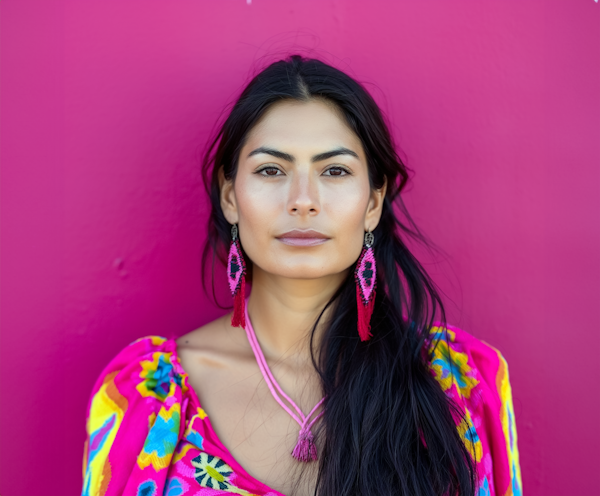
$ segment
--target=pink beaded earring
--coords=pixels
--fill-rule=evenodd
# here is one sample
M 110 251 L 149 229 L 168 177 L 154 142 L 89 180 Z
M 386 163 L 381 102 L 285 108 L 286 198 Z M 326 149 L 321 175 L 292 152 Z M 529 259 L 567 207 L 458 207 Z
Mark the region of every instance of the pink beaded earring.
M 234 301 L 234 307 L 231 322 L 232 326 L 246 328 L 245 315 L 245 285 L 246 265 L 242 253 L 241 246 L 238 235 L 238 227 L 235 223 L 231 229 L 232 240 L 229 252 L 227 266 L 227 274 L 229 285 Z
M 374 236 L 370 231 L 365 234 L 363 249 L 356 265 L 355 274 L 356 291 L 358 312 L 358 331 L 361 341 L 366 341 L 372 336 L 370 322 L 374 307 L 376 282 L 376 263 L 373 248 Z

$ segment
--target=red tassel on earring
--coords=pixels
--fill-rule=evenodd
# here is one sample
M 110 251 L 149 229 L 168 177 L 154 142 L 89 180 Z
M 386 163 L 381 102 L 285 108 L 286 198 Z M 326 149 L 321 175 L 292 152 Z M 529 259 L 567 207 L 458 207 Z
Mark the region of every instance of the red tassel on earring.
M 372 336 L 370 322 L 374 307 L 376 282 L 376 266 L 374 252 L 371 245 L 372 241 L 364 247 L 356 266 L 355 275 L 358 315 L 358 331 L 361 341 L 366 341 Z
M 232 326 L 245 328 L 245 281 L 246 267 L 237 233 L 237 225 L 232 226 L 232 241 L 229 252 L 227 267 L 227 274 L 229 285 L 234 301 L 234 305 L 231 323 Z

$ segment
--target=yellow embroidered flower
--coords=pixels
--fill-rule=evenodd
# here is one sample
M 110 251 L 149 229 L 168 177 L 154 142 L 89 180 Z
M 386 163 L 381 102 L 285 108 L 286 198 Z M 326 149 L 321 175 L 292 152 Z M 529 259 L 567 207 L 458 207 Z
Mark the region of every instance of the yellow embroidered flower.
M 471 376 L 472 369 L 468 364 L 468 355 L 454 350 L 442 336 L 437 342 L 433 351 L 433 355 L 430 367 L 434 371 L 436 378 L 444 391 L 448 390 L 455 384 L 460 392 L 465 398 L 469 398 L 472 390 L 480 381 Z
M 151 465 L 157 471 L 170 465 L 171 459 L 177 445 L 180 426 L 180 404 L 176 403 L 168 410 L 163 406 L 160 410 L 149 432 L 137 461 L 139 467 L 143 469 Z
M 482 444 L 475 427 L 474 426 L 469 411 L 465 410 L 465 417 L 457 427 L 457 429 L 467 449 L 471 454 L 475 462 L 478 463 L 481 461 L 483 449 Z
M 144 360 L 140 362 L 142 369 L 139 376 L 143 381 L 135 387 L 143 397 L 151 396 L 163 401 L 170 395 L 174 395 L 174 388 L 177 386 L 181 387 L 182 383 L 181 376 L 175 371 L 171 361 L 171 353 L 156 352 L 152 354 L 152 360 Z

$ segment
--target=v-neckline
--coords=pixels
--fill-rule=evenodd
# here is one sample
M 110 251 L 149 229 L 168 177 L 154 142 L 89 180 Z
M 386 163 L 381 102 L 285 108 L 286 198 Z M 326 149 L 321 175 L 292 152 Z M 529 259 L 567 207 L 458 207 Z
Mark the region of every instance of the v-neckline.
M 217 446 L 226 457 L 224 460 L 234 471 L 234 472 L 258 486 L 259 488 L 263 489 L 265 494 L 270 493 L 269 496 L 273 495 L 278 496 L 286 496 L 286 495 L 272 488 L 249 474 L 238 461 L 234 458 L 232 454 L 217 435 L 210 420 L 210 416 L 207 414 L 203 421 L 211 436 L 211 442 Z M 188 377 L 187 385 L 189 394 L 193 402 L 206 413 L 200 401 L 199 396 L 190 383 L 189 376 L 181 364 L 177 348 L 177 344 L 174 337 L 167 340 L 172 343 L 172 347 L 179 370 Z M 186 418 L 186 428 L 190 419 Z

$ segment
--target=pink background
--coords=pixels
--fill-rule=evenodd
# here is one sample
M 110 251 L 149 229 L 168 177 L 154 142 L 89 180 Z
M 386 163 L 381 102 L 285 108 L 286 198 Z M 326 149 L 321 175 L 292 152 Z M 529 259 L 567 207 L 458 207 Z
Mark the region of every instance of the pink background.
M 93 380 L 119 349 L 146 334 L 181 335 L 222 314 L 201 291 L 199 252 L 205 235 L 206 203 L 199 180 L 198 158 L 213 125 L 256 68 L 299 47 L 334 64 L 366 83 L 388 116 L 404 157 L 417 174 L 406 200 L 418 223 L 447 255 L 423 260 L 447 295 L 451 322 L 498 347 L 508 360 L 514 394 L 525 495 L 599 495 L 598 375 L 600 274 L 600 5 L 592 0 L 441 1 L 273 0 L 111 1 L 1 1 L 2 122 L 1 235 L 1 496 L 66 496 L 79 494 L 85 409 Z

